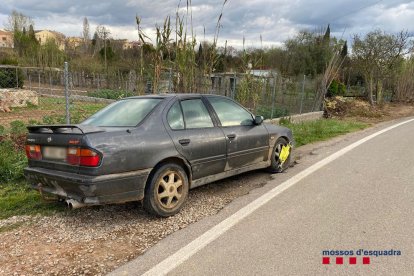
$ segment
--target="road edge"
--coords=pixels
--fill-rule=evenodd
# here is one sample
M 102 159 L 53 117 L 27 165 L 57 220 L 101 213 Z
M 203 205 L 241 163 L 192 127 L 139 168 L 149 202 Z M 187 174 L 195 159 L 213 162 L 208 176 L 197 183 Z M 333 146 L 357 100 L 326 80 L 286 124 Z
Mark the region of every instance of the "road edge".
M 143 274 L 144 276 L 155 275 L 165 275 L 183 263 L 203 248 L 226 232 L 240 221 L 268 202 L 272 199 L 291 187 L 304 178 L 357 147 L 362 144 L 382 134 L 400 126 L 414 121 L 414 119 L 409 119 L 390 126 L 384 129 L 378 131 L 347 146 L 312 165 L 282 183 L 253 201 L 238 211 L 208 230 L 180 249 L 159 263 Z

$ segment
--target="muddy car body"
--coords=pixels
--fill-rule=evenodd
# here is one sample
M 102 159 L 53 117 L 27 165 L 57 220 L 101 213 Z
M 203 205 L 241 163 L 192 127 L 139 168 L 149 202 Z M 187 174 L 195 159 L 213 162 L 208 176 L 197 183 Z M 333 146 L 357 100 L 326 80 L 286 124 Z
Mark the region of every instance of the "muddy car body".
M 78 125 L 29 126 L 26 149 L 29 165 L 24 172 L 26 178 L 33 188 L 66 199 L 73 207 L 144 200 L 144 208 L 151 213 L 162 216 L 168 216 L 178 212 L 187 195 L 189 189 L 247 171 L 265 168 L 275 172 L 283 171 L 289 164 L 292 139 L 292 131 L 283 127 L 263 123 L 262 117 L 253 115 L 237 103 L 226 97 L 211 95 L 179 94 L 144 96 L 127 98 L 112 104 Z

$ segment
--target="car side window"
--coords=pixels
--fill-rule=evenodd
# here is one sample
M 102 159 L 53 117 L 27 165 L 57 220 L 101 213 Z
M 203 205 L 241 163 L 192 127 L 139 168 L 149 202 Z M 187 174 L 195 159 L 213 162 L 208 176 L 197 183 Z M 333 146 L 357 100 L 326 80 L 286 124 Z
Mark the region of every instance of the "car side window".
M 174 103 L 168 112 L 167 116 L 167 120 L 170 127 L 174 130 L 180 130 L 184 129 L 184 121 L 182 112 L 179 101 L 178 101 Z
M 192 99 L 186 100 L 181 101 L 181 104 L 184 115 L 185 125 L 187 129 L 201 128 L 214 127 L 214 125 L 207 109 L 201 99 Z
M 222 126 L 240 126 L 253 125 L 253 118 L 251 114 L 246 110 L 233 101 L 232 100 L 220 97 L 207 97 L 210 103 L 214 109 L 220 121 Z

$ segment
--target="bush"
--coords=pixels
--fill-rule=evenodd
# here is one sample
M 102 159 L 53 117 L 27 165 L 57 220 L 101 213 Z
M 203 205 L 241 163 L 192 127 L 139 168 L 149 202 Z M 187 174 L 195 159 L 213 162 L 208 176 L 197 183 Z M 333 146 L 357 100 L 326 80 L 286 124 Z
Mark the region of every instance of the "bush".
M 41 125 L 42 124 L 48 125 L 59 124 L 66 124 L 66 119 L 65 115 L 55 115 L 49 116 L 51 115 L 45 115 L 47 116 L 43 116 Z
M 264 117 L 264 119 L 271 119 L 272 108 L 267 106 L 259 106 L 256 111 L 256 115 L 260 115 Z M 289 114 L 288 110 L 285 108 L 283 108 L 275 107 L 273 113 L 273 118 L 278 118 L 286 116 L 290 115 Z
M 120 90 L 102 89 L 91 92 L 88 92 L 88 96 L 91 97 L 101 98 L 108 99 L 113 99 L 115 100 L 127 97 L 133 96 L 135 95 L 131 92 L 122 90 Z
M 334 79 L 328 89 L 327 96 L 327 97 L 342 96 L 346 93 L 346 85 L 339 81 Z
M 17 120 L 16 121 L 12 121 L 10 124 L 10 133 L 15 135 L 19 135 L 26 134 L 27 130 L 26 125 L 24 122 Z
M 246 74 L 240 81 L 237 87 L 237 89 L 235 95 L 235 99 L 241 104 L 246 107 L 253 109 L 255 109 L 258 102 L 259 102 L 260 96 L 260 91 L 262 91 L 265 84 L 260 80 L 253 77 L 250 74 Z
M 19 68 L 0 68 L 0 88 L 23 88 L 24 80 L 23 71 Z M 5 57 L 0 60 L 0 64 L 17 66 L 17 61 L 11 58 Z
M 10 181 L 18 180 L 23 178 L 23 169 L 27 164 L 27 160 L 24 152 L 21 147 L 21 143 L 18 143 L 22 141 L 21 137 L 12 137 L 0 136 L 0 183 L 4 183 Z

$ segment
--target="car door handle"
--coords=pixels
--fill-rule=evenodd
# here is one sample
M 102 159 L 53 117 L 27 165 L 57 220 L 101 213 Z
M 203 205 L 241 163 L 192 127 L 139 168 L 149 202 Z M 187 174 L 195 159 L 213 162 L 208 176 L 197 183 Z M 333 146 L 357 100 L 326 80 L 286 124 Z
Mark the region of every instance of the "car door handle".
M 228 134 L 227 136 L 229 140 L 232 140 L 236 138 L 236 134 Z
M 189 139 L 181 139 L 178 141 L 181 145 L 185 146 L 183 145 L 188 145 L 189 144 L 191 140 Z

